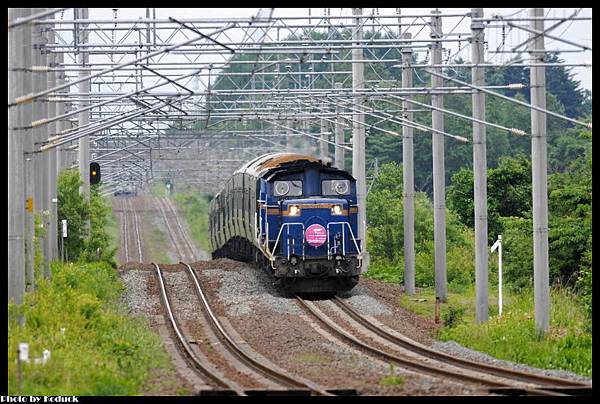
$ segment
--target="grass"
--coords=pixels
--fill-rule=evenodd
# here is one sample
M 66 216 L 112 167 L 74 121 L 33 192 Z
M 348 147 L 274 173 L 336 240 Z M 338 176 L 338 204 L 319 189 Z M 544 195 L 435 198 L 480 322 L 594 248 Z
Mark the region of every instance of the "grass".
M 119 222 L 116 215 L 112 209 L 112 206 L 109 202 L 109 206 L 111 206 L 111 213 L 108 217 L 106 226 L 104 228 L 105 232 L 109 235 L 110 241 L 111 246 L 118 247 L 121 243 L 121 234 L 119 226 Z
M 497 358 L 522 363 L 540 368 L 567 370 L 585 376 L 592 376 L 592 336 L 589 330 L 589 321 L 576 296 L 564 288 L 552 287 L 551 292 L 551 323 L 549 332 L 540 338 L 535 329 L 533 306 L 533 291 L 527 290 L 517 293 L 503 292 L 503 315 L 498 317 L 496 293 L 490 293 L 490 319 L 486 324 L 475 324 L 475 296 L 473 288 L 466 289 L 460 293 L 450 291 L 447 303 L 442 304 L 441 315 L 445 325 L 437 334 L 441 340 L 453 340 L 462 345 L 475 350 L 487 353 Z M 433 288 L 420 290 L 415 296 L 402 295 L 399 302 L 401 306 L 411 310 L 422 316 L 433 319 L 435 311 L 435 292 Z
M 207 199 L 196 190 L 189 188 L 182 191 L 175 192 L 173 197 L 180 210 L 184 212 L 185 218 L 188 224 L 194 240 L 205 251 L 210 251 L 209 230 L 209 220 L 208 213 L 209 203 Z
M 156 197 L 161 197 L 166 196 L 166 188 L 164 183 L 160 182 L 153 182 L 150 187 L 151 194 Z
M 9 305 L 8 365 L 9 395 L 131 395 L 143 393 L 143 383 L 156 371 L 173 373 L 172 365 L 161 344 L 160 337 L 149 330 L 145 320 L 138 318 L 129 318 L 122 313 L 120 297 L 124 287 L 115 270 L 105 263 L 60 265 L 53 262 L 53 276 L 51 281 L 39 280 L 35 291 L 26 294 L 24 303 L 18 306 L 13 304 Z M 22 363 L 22 382 L 17 384 L 17 345 L 22 342 L 28 343 L 30 363 Z M 51 359 L 44 365 L 34 363 L 34 358 L 42 357 L 42 352 L 47 349 L 51 352 Z
M 163 263 L 168 263 L 171 261 L 166 252 L 170 246 L 170 242 L 167 236 L 155 222 L 152 230 L 148 233 L 146 233 L 146 237 L 144 241 L 151 253 L 150 259 L 152 262 Z
M 321 365 L 326 365 L 332 363 L 332 358 L 328 356 L 311 353 L 303 353 L 296 355 L 297 360 L 303 363 Z
M 393 364 L 390 364 L 390 375 L 386 376 L 379 380 L 378 384 L 381 386 L 400 386 L 404 385 L 405 381 L 404 377 L 400 375 L 396 375 L 395 372 L 395 368 Z
M 469 287 L 456 292 L 449 288 L 447 302 L 441 304 L 441 318 L 452 316 L 455 311 L 459 308 L 464 309 L 463 318 L 474 318 L 475 314 L 475 308 L 474 304 L 475 298 L 475 291 L 473 287 Z M 419 292 L 412 296 L 402 294 L 399 301 L 400 305 L 422 316 L 433 320 L 435 317 L 435 288 L 424 288 L 417 291 Z M 490 317 L 498 313 L 498 302 L 497 291 L 494 289 L 490 289 L 488 298 L 489 312 Z M 513 297 L 503 292 L 503 311 L 511 302 Z

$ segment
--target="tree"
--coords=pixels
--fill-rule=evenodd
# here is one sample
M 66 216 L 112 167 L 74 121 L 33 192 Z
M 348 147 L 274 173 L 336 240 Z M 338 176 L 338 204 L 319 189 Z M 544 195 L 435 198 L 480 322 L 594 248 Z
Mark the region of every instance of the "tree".
M 83 182 L 78 171 L 74 169 L 69 169 L 64 171 L 59 175 L 57 183 L 58 210 L 58 237 L 62 239 L 62 227 L 61 220 L 66 219 L 68 227 L 68 237 L 64 239 L 65 258 L 70 261 L 105 261 L 115 266 L 114 258 L 117 248 L 110 245 L 110 238 L 105 229 L 112 209 L 99 194 L 97 186 L 91 186 L 90 201 L 87 203 L 79 191 L 80 186 Z M 86 228 L 86 220 L 90 221 L 89 228 Z M 98 257 L 96 251 L 100 252 Z
M 515 158 L 504 157 L 497 168 L 487 169 L 488 241 L 493 242 L 498 234 L 502 234 L 504 230 L 500 217 L 509 217 L 513 216 L 522 217 L 528 216 L 531 209 L 531 164 L 525 156 L 521 155 Z M 462 168 L 452 178 L 452 182 L 447 194 L 448 207 L 456 214 L 462 223 L 472 228 L 474 227 L 474 184 L 472 169 Z
M 65 258 L 69 260 L 76 261 L 85 247 L 85 241 L 86 235 L 84 225 L 89 214 L 88 210 L 89 208 L 83 197 L 79 192 L 79 188 L 83 183 L 80 177 L 79 172 L 75 169 L 69 169 L 63 171 L 59 176 L 57 182 L 57 196 L 58 202 L 57 206 L 58 218 L 58 237 L 62 239 L 62 227 L 61 220 L 66 219 L 68 228 L 68 237 L 63 240 L 64 246 Z

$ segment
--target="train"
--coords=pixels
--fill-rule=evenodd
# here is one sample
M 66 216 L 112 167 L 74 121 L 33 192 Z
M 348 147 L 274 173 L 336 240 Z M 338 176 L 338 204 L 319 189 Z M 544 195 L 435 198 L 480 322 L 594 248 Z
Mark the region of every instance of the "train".
M 248 162 L 237 170 L 209 203 L 209 222 L 211 251 L 213 259 L 226 258 L 254 263 L 270 272 L 279 286 L 297 293 L 333 293 L 350 290 L 358 283 L 362 268 L 362 243 L 358 236 L 358 205 L 355 179 L 347 172 L 313 157 L 294 153 L 268 153 Z

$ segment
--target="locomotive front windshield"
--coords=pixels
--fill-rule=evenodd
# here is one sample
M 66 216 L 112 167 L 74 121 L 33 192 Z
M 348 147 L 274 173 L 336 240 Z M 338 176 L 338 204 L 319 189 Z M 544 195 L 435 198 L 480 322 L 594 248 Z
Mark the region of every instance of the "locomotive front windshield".
M 275 181 L 273 187 L 273 194 L 276 196 L 302 196 L 302 180 L 290 180 L 288 181 Z
M 342 195 L 346 195 L 350 194 L 351 189 L 349 180 L 323 180 L 322 183 L 322 194 L 330 196 Z

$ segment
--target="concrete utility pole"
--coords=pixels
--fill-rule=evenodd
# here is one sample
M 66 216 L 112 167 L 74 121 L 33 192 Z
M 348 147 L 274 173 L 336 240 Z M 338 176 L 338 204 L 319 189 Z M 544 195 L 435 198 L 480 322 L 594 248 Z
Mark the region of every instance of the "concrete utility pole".
M 414 172 L 413 149 L 413 128 L 404 124 L 402 128 L 403 132 L 402 144 L 403 150 L 403 221 L 404 243 L 404 285 L 405 293 L 411 295 L 415 293 L 415 261 L 414 238 Z M 404 66 L 402 70 L 402 88 L 411 88 L 413 83 L 412 76 L 413 72 L 411 67 L 406 67 L 412 62 L 412 48 L 406 47 L 402 49 L 402 62 Z M 413 112 L 405 112 L 411 108 L 411 104 L 405 100 L 402 101 L 403 117 L 409 121 L 413 121 Z M 404 33 L 401 39 L 406 39 L 410 40 L 413 36 L 409 33 Z M 413 96 L 409 95 L 405 98 L 411 100 Z
M 83 184 L 80 188 L 80 193 L 84 194 L 84 199 L 89 200 L 90 187 L 89 182 L 89 135 L 79 138 L 79 170 Z M 89 55 L 84 48 L 79 48 L 79 63 L 83 69 L 89 67 Z M 88 28 L 81 25 L 77 27 L 80 44 L 87 44 L 89 31 L 81 28 Z M 79 113 L 78 119 L 80 127 L 87 125 L 89 123 L 90 111 L 84 111 Z M 79 84 L 79 91 L 82 93 L 90 93 L 90 80 L 85 80 Z M 88 19 L 88 8 L 77 9 L 79 19 Z M 89 96 L 87 97 L 81 97 L 80 108 L 88 107 L 89 103 Z M 88 72 L 84 70 L 80 70 L 79 75 L 80 79 L 87 76 Z
M 32 209 L 26 211 L 25 216 L 25 281 L 27 290 L 31 290 L 34 285 L 34 251 L 33 247 L 34 225 L 34 220 L 33 209 L 35 209 L 34 200 L 34 156 L 33 152 L 34 144 L 34 131 L 31 129 L 26 129 L 23 136 L 24 160 L 25 186 L 25 202 L 31 202 Z M 23 34 L 23 66 L 26 68 L 31 68 L 33 59 L 32 42 L 33 44 L 33 31 L 37 28 L 33 25 L 26 25 Z M 23 94 L 30 94 L 33 90 L 34 73 L 26 71 L 23 75 Z M 29 123 L 33 121 L 33 103 L 26 103 L 21 106 L 23 115 L 23 123 Z M 34 13 L 35 9 L 26 9 L 29 16 Z
M 334 162 L 334 166 L 342 170 L 344 169 L 344 150 L 341 146 L 345 142 L 344 135 L 344 130 L 342 124 L 341 119 L 342 108 L 339 102 L 336 105 L 336 112 L 335 135 L 335 139 Z M 336 91 L 342 88 L 342 82 L 336 82 L 335 85 Z
M 46 258 L 46 274 L 49 279 L 51 277 L 50 262 L 57 259 L 58 255 L 57 222 L 57 203 L 55 201 L 57 197 L 57 178 L 56 157 L 57 153 L 56 149 L 52 149 L 44 153 L 47 154 L 47 168 L 46 172 L 47 178 L 47 193 L 45 197 L 49 211 L 47 231 L 45 240 L 47 253 Z M 47 103 L 46 107 L 47 111 L 46 116 L 49 118 L 55 115 L 56 107 L 53 103 Z M 49 72 L 48 77 L 48 87 L 51 88 L 55 86 L 57 73 L 55 72 Z M 46 139 L 52 134 L 56 132 L 57 125 L 56 122 L 48 125 Z M 51 25 L 48 34 L 48 43 L 53 44 L 55 39 L 55 35 Z M 55 62 L 55 54 L 48 54 L 48 65 L 53 66 Z
M 41 213 L 40 224 L 43 228 L 45 233 L 43 238 L 40 241 L 43 253 L 43 266 L 41 270 L 41 275 L 47 279 L 50 270 L 49 261 L 51 255 L 49 239 L 49 216 L 51 201 L 49 197 L 49 190 L 48 173 L 50 156 L 47 152 L 36 154 L 37 167 L 35 182 L 41 184 L 39 196 L 40 196 L 39 211 Z M 47 53 L 45 47 L 48 43 L 49 39 L 45 33 L 47 27 L 40 25 L 39 43 L 40 47 L 38 51 L 40 54 L 39 65 L 46 66 L 49 64 L 49 53 Z M 37 129 L 38 135 L 37 142 L 45 142 L 48 138 L 51 125 L 45 125 Z M 50 74 L 49 73 L 38 74 L 42 91 L 48 88 Z M 41 118 L 48 118 L 49 103 L 44 102 L 39 105 L 40 115 Z M 44 12 L 48 9 L 42 9 Z M 41 19 L 47 19 L 46 16 Z
M 41 224 L 45 222 L 43 212 L 47 208 L 45 199 L 47 183 L 46 179 L 47 157 L 45 153 L 34 153 L 29 155 L 33 162 L 32 166 L 33 170 L 33 211 L 41 215 Z M 44 39 L 42 35 L 43 24 L 33 25 L 31 50 L 32 54 L 32 62 L 34 66 L 46 66 L 46 55 L 42 54 L 41 49 L 44 43 Z M 31 123 L 46 117 L 46 104 L 40 99 L 33 100 Z M 33 91 L 37 93 L 46 89 L 47 83 L 47 73 L 34 73 L 32 82 L 33 84 Z M 33 129 L 33 142 L 31 151 L 35 151 L 39 148 L 39 144 L 43 141 L 47 132 L 46 125 Z M 39 241 L 43 252 L 43 257 L 47 257 L 46 245 L 44 241 Z M 32 11 L 35 14 L 47 11 L 43 8 L 37 8 Z M 32 242 L 32 253 L 35 254 L 35 244 Z M 46 274 L 45 267 L 42 270 L 42 274 Z M 35 237 L 35 226 L 34 228 L 34 239 Z
M 533 235 L 535 322 L 538 333 L 542 334 L 549 329 L 549 269 L 548 246 L 548 207 L 547 184 L 547 146 L 546 113 L 531 109 L 532 160 L 532 186 L 533 208 Z M 546 109 L 546 91 L 545 66 L 531 66 L 530 71 L 530 85 L 531 105 Z M 544 43 L 544 35 L 539 35 L 528 44 L 532 64 L 545 62 Z M 544 31 L 543 8 L 532 8 L 529 16 L 540 19 L 531 21 L 531 29 L 540 32 Z
M 352 173 L 356 180 L 357 190 L 358 212 L 358 235 L 362 243 L 363 259 L 361 271 L 366 272 L 368 268 L 368 258 L 366 234 L 366 195 L 367 187 L 366 183 L 365 125 L 364 127 L 365 118 L 364 113 L 354 112 L 353 117 L 353 144 Z M 355 93 L 364 88 L 364 66 L 362 63 L 352 62 L 352 74 L 353 92 Z M 362 8 L 353 8 L 353 14 L 355 17 L 355 24 L 352 31 L 352 39 L 355 41 L 362 41 L 363 37 L 362 24 Z M 352 61 L 363 60 L 363 50 L 359 47 L 352 49 Z M 361 109 L 364 103 L 364 97 L 354 97 L 356 105 Z M 360 42 L 356 42 L 355 45 L 360 45 Z
M 325 133 L 328 127 L 327 122 L 322 116 L 320 122 L 321 139 L 320 144 L 320 159 L 324 162 L 329 161 L 328 152 L 328 144 L 325 140 L 329 137 Z M 325 113 L 328 104 L 322 103 L 323 113 Z
M 8 239 L 8 300 L 18 304 L 22 303 L 25 290 L 25 268 L 24 245 L 25 217 L 24 169 L 23 139 L 24 130 L 14 129 L 22 127 L 26 118 L 23 114 L 23 106 L 15 106 L 9 109 L 8 134 Z M 28 29 L 24 24 L 10 29 L 8 33 L 9 57 L 9 79 L 8 83 L 9 87 L 8 100 L 14 99 L 25 94 L 23 90 L 24 73 L 13 69 L 23 67 L 23 53 L 24 49 L 23 42 L 24 31 Z M 9 8 L 8 20 L 12 21 L 28 15 L 28 9 Z
M 486 147 L 486 128 L 484 124 L 473 121 L 473 160 L 474 182 L 474 199 L 475 209 L 474 214 L 475 238 L 476 322 L 481 323 L 488 320 L 488 281 L 487 214 L 487 170 Z M 476 65 L 484 62 L 484 22 L 471 22 L 472 38 L 471 44 L 472 56 L 472 63 Z M 472 108 L 473 118 L 485 121 L 485 94 L 480 91 L 474 90 L 472 97 Z M 480 87 L 485 85 L 485 73 L 483 67 L 472 67 L 472 85 Z M 483 18 L 483 8 L 474 8 L 471 13 L 473 18 Z
M 434 208 L 434 251 L 436 295 L 444 303 L 447 299 L 446 245 L 445 216 L 445 180 L 444 157 L 444 135 L 438 132 L 432 132 L 432 139 Z M 439 110 L 443 107 L 443 95 L 437 94 L 431 94 L 432 106 L 438 110 L 432 110 L 432 129 L 444 131 L 443 113 Z M 441 73 L 441 67 L 434 67 L 442 64 L 442 42 L 432 42 L 431 49 L 431 62 L 433 71 Z M 431 36 L 433 40 L 442 38 L 442 22 L 439 10 L 434 10 L 431 17 Z M 431 79 L 432 87 L 439 87 L 443 85 L 442 79 L 432 74 Z
M 58 175 L 63 170 L 69 166 L 70 159 L 68 157 L 68 153 L 65 149 L 66 146 L 62 146 L 57 149 L 56 160 L 56 168 Z M 55 115 L 58 116 L 65 114 L 65 104 L 63 101 L 55 102 Z M 67 125 L 65 120 L 59 120 L 56 125 L 57 133 L 61 133 L 63 130 L 67 129 Z M 55 77 L 57 85 L 64 84 L 65 76 L 65 72 L 57 72 Z M 55 55 L 55 59 L 57 66 L 62 66 L 64 58 L 64 54 L 59 53 Z

